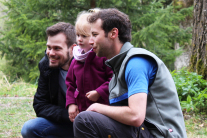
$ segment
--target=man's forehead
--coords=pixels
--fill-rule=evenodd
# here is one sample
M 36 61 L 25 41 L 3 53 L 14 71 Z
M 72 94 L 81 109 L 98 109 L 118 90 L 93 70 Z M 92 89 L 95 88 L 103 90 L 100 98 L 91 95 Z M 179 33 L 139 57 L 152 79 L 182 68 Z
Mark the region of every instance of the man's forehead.
M 61 32 L 55 35 L 49 35 L 47 39 L 50 40 L 57 40 L 62 39 L 66 40 L 66 35 L 63 33 Z
M 66 44 L 66 42 L 61 40 L 53 39 L 48 39 L 46 44 L 47 46 L 58 47 L 63 47 L 64 44 Z
M 95 31 L 95 30 L 99 29 L 98 30 L 103 29 L 101 28 L 102 22 L 102 20 L 101 19 L 97 19 L 94 23 L 91 24 L 91 30 Z
M 99 17 L 99 19 L 97 19 L 95 23 L 97 27 L 98 26 L 101 27 L 102 23 L 102 21 Z

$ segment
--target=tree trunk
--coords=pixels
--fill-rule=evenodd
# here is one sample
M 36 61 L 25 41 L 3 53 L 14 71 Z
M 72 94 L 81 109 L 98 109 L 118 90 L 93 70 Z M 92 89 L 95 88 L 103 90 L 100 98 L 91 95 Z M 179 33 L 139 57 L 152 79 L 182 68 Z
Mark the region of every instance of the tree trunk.
M 207 0 L 194 0 L 194 12 L 193 29 L 192 48 L 192 50 L 190 62 L 190 71 L 194 71 L 198 74 L 201 75 L 207 80 L 207 41 Z
M 95 8 L 96 6 L 96 1 L 95 0 L 91 0 L 90 2 L 90 6 L 91 8 Z

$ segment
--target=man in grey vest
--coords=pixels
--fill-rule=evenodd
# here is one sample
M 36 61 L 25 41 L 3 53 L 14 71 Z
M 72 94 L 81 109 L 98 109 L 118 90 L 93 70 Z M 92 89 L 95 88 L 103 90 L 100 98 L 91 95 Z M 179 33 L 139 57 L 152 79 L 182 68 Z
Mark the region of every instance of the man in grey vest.
M 88 20 L 92 26 L 91 31 L 92 35 L 89 41 L 93 45 L 93 49 L 98 56 L 104 56 L 108 58 L 106 64 L 112 68 L 114 73 L 112 80 L 110 81 L 109 88 L 110 95 L 109 96 L 110 106 L 97 103 L 91 105 L 85 112 L 81 112 L 75 119 L 74 124 L 74 133 L 75 137 L 102 138 L 110 137 L 115 138 L 143 137 L 150 138 L 148 137 L 167 138 L 187 138 L 184 121 L 175 85 L 171 75 L 164 63 L 154 54 L 142 48 L 134 48 L 131 44 L 131 24 L 127 15 L 115 9 L 104 9 L 99 12 L 92 15 Z

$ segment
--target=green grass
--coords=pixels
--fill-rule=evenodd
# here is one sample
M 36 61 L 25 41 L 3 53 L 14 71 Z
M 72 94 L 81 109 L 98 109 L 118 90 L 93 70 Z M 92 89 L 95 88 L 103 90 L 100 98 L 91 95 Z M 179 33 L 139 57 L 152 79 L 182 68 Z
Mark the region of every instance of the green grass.
M 30 119 L 35 118 L 35 114 L 33 109 L 32 106 L 32 99 L 14 99 L 0 98 L 0 125 L 0 137 L 6 137 L 11 138 L 21 137 L 21 129 L 23 125 L 26 121 Z M 188 138 L 207 138 L 207 116 L 196 115 L 189 115 L 185 114 L 185 121 Z
M 35 118 L 35 114 L 33 109 L 32 106 L 32 99 L 4 99 L 0 98 L 0 125 L 0 137 L 4 137 L 13 138 L 21 137 L 21 129 L 24 123 L 25 122 L 30 119 Z
M 6 62 L 3 57 L 3 59 L 0 59 L 0 138 L 6 137 L 9 138 L 17 138 L 21 137 L 21 129 L 24 123 L 28 120 L 34 118 L 36 116 L 32 106 L 33 100 L 33 96 L 36 90 L 37 86 L 37 85 L 32 84 L 24 82 L 20 79 L 15 82 L 8 82 L 7 76 L 2 73 L 1 69 L 6 67 L 4 66 Z M 20 99 L 17 97 L 24 97 L 27 99 Z
M 188 114 L 183 115 L 185 116 L 185 121 L 186 129 L 188 136 L 188 138 L 207 138 L 207 115 L 200 115 L 190 114 L 192 115 Z

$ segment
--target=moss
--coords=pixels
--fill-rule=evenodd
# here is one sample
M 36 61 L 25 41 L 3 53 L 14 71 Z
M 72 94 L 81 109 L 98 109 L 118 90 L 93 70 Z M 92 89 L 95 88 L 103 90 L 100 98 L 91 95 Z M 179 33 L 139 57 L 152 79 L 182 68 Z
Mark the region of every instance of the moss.
M 207 43 L 205 46 L 206 49 L 205 49 L 207 53 Z
M 207 79 L 207 64 L 206 66 L 204 65 L 202 69 L 202 76 L 203 76 L 206 81 Z
M 202 55 L 198 55 L 197 52 L 198 52 L 199 54 L 200 50 L 199 48 L 198 50 L 195 54 L 191 56 L 189 69 L 187 70 L 190 72 L 195 72 L 200 75 L 202 75 L 205 80 L 207 80 L 207 64 L 206 64 L 204 64 L 204 62 L 201 58 L 200 56 Z M 207 43 L 205 46 L 205 50 L 207 51 Z M 206 60 L 206 63 L 207 63 L 207 59 L 204 60 Z M 198 61 L 196 60 L 199 59 Z M 205 59 L 206 57 L 207 58 L 206 56 Z
M 207 66 L 203 64 L 205 63 L 200 59 L 199 59 L 196 65 L 196 70 L 197 74 L 202 75 L 204 78 L 205 79 L 207 80 Z
M 202 70 L 203 64 L 201 59 L 200 58 L 196 64 L 196 70 L 197 74 L 201 74 L 202 72 Z
M 201 69 L 202 70 L 202 75 L 206 81 L 207 80 L 207 59 L 206 59 L 206 65 L 204 63 Z M 206 57 L 207 58 L 207 57 Z
M 192 54 L 190 61 L 189 73 L 190 72 L 194 72 L 195 71 L 195 67 L 197 58 L 197 54 L 193 55 Z

